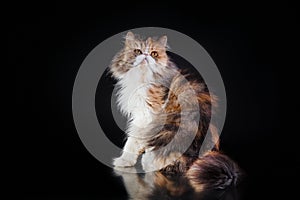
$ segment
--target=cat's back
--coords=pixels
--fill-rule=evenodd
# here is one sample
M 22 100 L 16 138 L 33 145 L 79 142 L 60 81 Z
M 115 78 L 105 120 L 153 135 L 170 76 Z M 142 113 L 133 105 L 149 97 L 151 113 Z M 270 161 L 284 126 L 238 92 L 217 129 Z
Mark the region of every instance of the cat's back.
M 185 111 L 199 110 L 199 106 L 202 104 L 211 104 L 212 99 L 203 80 L 186 70 L 179 70 L 177 74 L 172 78 L 169 89 L 168 99 L 167 103 L 165 107 L 166 112 L 180 112 Z

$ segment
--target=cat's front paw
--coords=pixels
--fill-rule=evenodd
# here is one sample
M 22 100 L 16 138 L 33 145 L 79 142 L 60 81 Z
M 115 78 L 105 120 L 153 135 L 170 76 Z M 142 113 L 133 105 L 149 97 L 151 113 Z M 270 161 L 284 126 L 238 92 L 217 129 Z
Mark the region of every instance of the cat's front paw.
M 113 165 L 117 167 L 131 167 L 135 165 L 135 161 L 131 160 L 125 159 L 122 157 L 117 157 L 119 158 L 115 158 L 113 162 Z
M 135 167 L 119 167 L 115 166 L 113 169 L 114 173 L 114 175 L 119 176 L 125 177 L 128 176 L 132 175 L 133 176 L 132 174 L 136 174 L 138 173 Z
M 158 170 L 157 165 L 156 167 L 156 163 L 154 159 L 154 153 L 152 152 L 148 152 L 144 154 L 143 155 L 141 161 L 142 166 L 144 171 L 147 172 L 152 172 Z

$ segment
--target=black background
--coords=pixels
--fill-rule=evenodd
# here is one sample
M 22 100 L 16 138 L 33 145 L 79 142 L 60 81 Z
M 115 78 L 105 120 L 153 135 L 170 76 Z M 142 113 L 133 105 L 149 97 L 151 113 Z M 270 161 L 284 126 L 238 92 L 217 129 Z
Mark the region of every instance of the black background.
M 213 3 L 209 5 L 201 2 L 197 5 L 186 1 L 177 5 L 152 1 L 146 2 L 135 1 L 119 3 L 115 2 L 111 5 L 82 3 L 52 3 L 46 4 L 28 3 L 15 6 L 11 18 L 8 37 L 9 61 L 16 71 L 15 84 L 16 116 L 14 129 L 21 144 L 18 149 L 18 154 L 11 155 L 17 162 L 17 168 L 14 172 L 17 176 L 13 180 L 17 193 L 24 197 L 53 198 L 78 197 L 96 199 L 113 196 L 120 199 L 127 196 L 120 180 L 111 176 L 111 170 L 102 164 L 89 154 L 79 139 L 73 122 L 71 103 L 73 82 L 81 63 L 91 50 L 108 37 L 131 28 L 151 26 L 170 28 L 186 34 L 196 40 L 205 48 L 217 65 L 223 78 L 227 93 L 228 111 L 225 126 L 222 133 L 221 148 L 239 163 L 248 175 L 245 194 L 246 199 L 266 198 L 278 196 L 286 198 L 291 194 L 293 185 L 290 181 L 294 176 L 294 165 L 298 159 L 295 155 L 294 137 L 296 133 L 287 129 L 293 125 L 289 121 L 292 117 L 284 111 L 293 110 L 293 94 L 288 91 L 290 85 L 287 81 L 295 65 L 292 61 L 295 57 L 297 49 L 295 45 L 296 11 L 295 7 L 287 2 L 283 4 L 271 3 Z

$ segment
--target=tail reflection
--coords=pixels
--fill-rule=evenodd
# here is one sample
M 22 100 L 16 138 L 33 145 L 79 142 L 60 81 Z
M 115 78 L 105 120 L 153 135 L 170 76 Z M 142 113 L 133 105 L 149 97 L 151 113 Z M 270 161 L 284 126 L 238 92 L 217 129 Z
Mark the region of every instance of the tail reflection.
M 191 182 L 183 176 L 177 176 L 167 177 L 159 172 L 152 172 L 141 174 L 135 173 L 136 171 L 134 167 L 130 168 L 126 168 L 126 173 L 122 167 L 122 171 L 118 171 L 118 168 L 115 168 L 114 171 L 115 175 L 123 177 L 122 178 L 130 200 L 137 200 L 178 199 L 194 199 L 209 200 L 213 199 L 224 200 L 236 200 L 240 199 L 238 191 L 235 187 L 230 188 L 226 190 L 204 190 L 202 186 Z

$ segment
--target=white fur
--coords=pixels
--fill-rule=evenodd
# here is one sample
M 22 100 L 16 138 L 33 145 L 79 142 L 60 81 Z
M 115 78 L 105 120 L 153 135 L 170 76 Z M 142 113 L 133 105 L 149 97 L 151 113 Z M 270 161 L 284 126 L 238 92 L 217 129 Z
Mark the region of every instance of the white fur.
M 150 124 L 153 118 L 153 113 L 151 109 L 147 103 L 147 93 L 150 85 L 155 81 L 153 77 L 153 70 L 156 64 L 154 59 L 150 56 L 144 55 L 137 56 L 133 67 L 123 76 L 119 79 L 118 84 L 120 88 L 117 95 L 117 102 L 120 109 L 123 114 L 128 117 L 129 121 L 128 127 L 126 133 L 128 137 L 127 141 L 123 149 L 123 153 L 121 157 L 115 159 L 113 164 L 116 166 L 123 166 L 121 167 L 133 166 L 136 162 L 138 155 L 145 145 L 143 138 L 147 137 L 145 134 L 144 128 Z
M 156 66 L 156 62 L 155 59 L 150 56 L 149 56 L 147 52 L 144 53 L 144 54 L 137 56 L 135 61 L 133 65 L 135 67 L 140 65 L 141 64 L 147 65 L 151 65 L 153 66 L 150 69 L 151 70 L 153 71 L 154 68 L 153 67 L 154 66 Z
M 136 57 L 136 59 L 132 67 L 129 71 L 119 78 L 118 85 L 120 89 L 119 90 L 117 96 L 117 102 L 120 109 L 123 114 L 129 119 L 129 123 L 126 132 L 128 138 L 123 150 L 121 157 L 115 159 L 113 165 L 121 167 L 127 167 L 135 165 L 139 154 L 145 149 L 147 136 L 147 131 L 144 130 L 151 123 L 155 116 L 155 114 L 152 109 L 147 103 L 147 93 L 150 86 L 159 80 L 155 80 L 153 74 L 159 72 L 162 74 L 168 74 L 163 67 L 157 66 L 155 59 L 148 55 L 148 53 L 146 53 Z M 146 163 L 152 162 L 154 158 L 151 157 L 149 153 L 148 153 L 146 158 L 144 155 L 142 164 L 145 168 Z
M 136 162 L 139 154 L 140 149 L 143 149 L 143 145 L 140 140 L 133 137 L 128 137 L 128 138 L 125 145 L 123 149 L 123 152 L 121 157 L 115 159 L 113 163 L 115 166 L 119 166 L 128 167 L 135 165 Z
M 141 64 L 141 62 L 147 57 L 144 55 L 140 55 L 138 56 L 137 56 L 135 61 L 133 65 L 135 67 Z
M 118 95 L 118 104 L 122 113 L 126 115 L 130 119 L 130 123 L 134 124 L 136 126 L 140 127 L 144 127 L 148 125 L 152 120 L 152 116 L 153 114 L 151 108 L 146 104 L 147 98 L 147 92 L 152 82 L 153 84 L 153 73 L 151 69 L 150 65 L 155 65 L 155 61 L 154 61 L 148 56 L 141 55 L 137 57 L 135 62 L 137 66 L 136 66 L 131 69 L 119 80 L 118 84 L 120 88 Z M 154 63 L 145 65 L 144 62 Z

